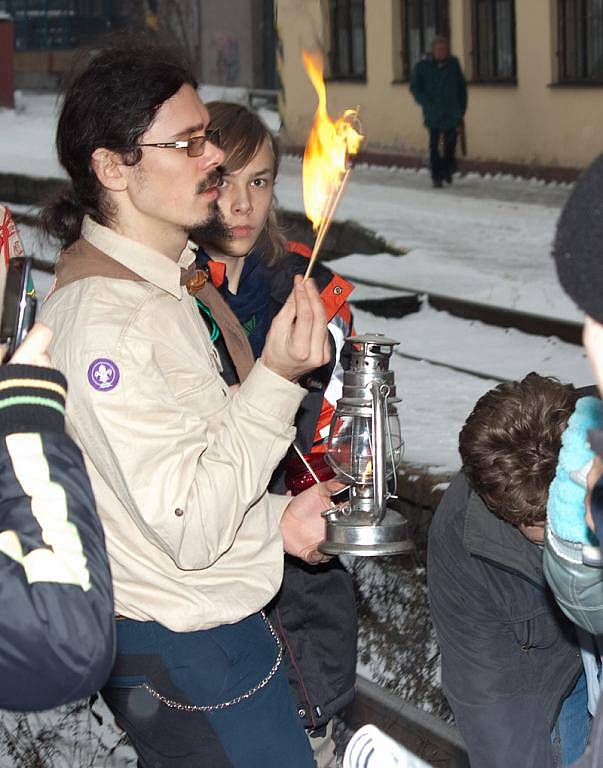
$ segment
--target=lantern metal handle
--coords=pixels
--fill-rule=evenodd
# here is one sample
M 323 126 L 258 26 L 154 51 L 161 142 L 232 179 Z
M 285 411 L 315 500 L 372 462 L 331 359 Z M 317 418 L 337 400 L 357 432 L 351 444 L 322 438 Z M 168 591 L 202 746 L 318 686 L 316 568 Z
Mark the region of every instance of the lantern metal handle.
M 397 498 L 397 490 L 398 486 L 397 473 L 397 465 L 393 443 L 390 420 L 389 419 L 389 400 L 390 388 L 386 385 L 382 385 L 381 390 L 384 397 L 384 414 L 387 439 L 387 444 L 388 454 L 392 464 L 393 474 L 393 490 L 391 493 L 386 480 L 387 490 L 387 497 L 386 501 L 391 498 Z
M 377 514 L 376 525 L 380 524 L 386 511 L 385 483 L 386 471 L 385 441 L 384 436 L 386 414 L 384 404 L 384 399 L 381 395 L 381 386 L 378 381 L 374 381 L 371 386 L 372 406 L 372 431 L 374 444 L 372 452 L 373 456 L 373 496 Z

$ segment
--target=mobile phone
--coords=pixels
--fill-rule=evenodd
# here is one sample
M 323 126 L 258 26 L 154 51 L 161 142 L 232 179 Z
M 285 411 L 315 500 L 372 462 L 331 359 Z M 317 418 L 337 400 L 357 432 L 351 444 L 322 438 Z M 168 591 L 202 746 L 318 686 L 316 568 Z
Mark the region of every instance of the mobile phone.
M 15 257 L 10 259 L 8 263 L 4 295 L 4 300 L 0 322 L 0 344 L 7 346 L 2 362 L 8 362 L 33 325 L 35 320 L 37 302 L 35 296 L 31 274 L 33 261 L 31 257 Z

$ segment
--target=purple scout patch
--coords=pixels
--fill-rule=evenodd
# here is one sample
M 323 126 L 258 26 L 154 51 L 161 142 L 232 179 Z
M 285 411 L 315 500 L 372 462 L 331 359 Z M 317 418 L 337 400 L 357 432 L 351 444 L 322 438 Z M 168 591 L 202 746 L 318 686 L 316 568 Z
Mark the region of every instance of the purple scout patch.
M 88 380 L 91 386 L 98 391 L 110 391 L 116 387 L 120 378 L 120 374 L 118 366 L 113 362 L 106 358 L 97 358 L 90 365 L 87 372 Z

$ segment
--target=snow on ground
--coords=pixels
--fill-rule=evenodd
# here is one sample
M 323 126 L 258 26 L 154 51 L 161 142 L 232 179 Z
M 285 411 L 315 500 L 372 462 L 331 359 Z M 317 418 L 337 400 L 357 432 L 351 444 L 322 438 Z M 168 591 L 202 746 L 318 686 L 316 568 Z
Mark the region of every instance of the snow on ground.
M 432 190 L 428 174 L 359 165 L 354 171 L 337 215 L 339 219 L 351 218 L 375 231 L 396 246 L 411 250 L 403 260 L 387 255 L 370 257 L 353 255 L 339 261 L 336 266 L 346 275 L 385 282 L 395 288 L 430 291 L 567 319 L 580 320 L 580 314 L 558 285 L 549 253 L 559 209 L 567 195 L 567 188 L 505 178 L 487 179 L 472 175 L 456 178 L 454 186 L 441 190 Z M 56 96 L 23 94 L 22 111 L 0 110 L 0 171 L 42 176 L 64 176 L 55 155 L 54 138 L 57 104 Z M 281 205 L 291 210 L 303 210 L 299 159 L 288 157 L 283 159 L 277 191 Z M 244 94 L 206 85 L 202 92 L 208 99 L 223 98 L 240 101 Z
M 564 342 L 555 337 L 547 337 L 524 333 L 515 329 L 501 328 L 455 317 L 446 312 L 435 310 L 425 301 L 420 311 L 400 319 L 379 317 L 359 309 L 354 309 L 355 327 L 363 332 L 372 329 L 400 341 L 399 351 L 403 354 L 454 367 L 494 379 L 507 380 L 521 379 L 530 372 L 535 370 L 542 375 L 554 376 L 579 386 L 593 383 L 593 376 L 584 351 L 582 347 Z
M 363 558 L 343 557 L 344 565 L 351 573 L 355 582 L 359 615 L 359 651 L 357 669 L 358 673 L 437 716 L 450 720 L 451 714 L 442 692 L 438 649 L 429 613 L 425 567 L 421 566 L 410 567 L 400 558 Z
M 353 219 L 409 253 L 402 257 L 352 255 L 331 264 L 345 275 L 380 282 L 392 289 L 358 286 L 358 298 L 388 298 L 404 290 L 439 293 L 579 322 L 581 316 L 559 288 L 549 253 L 558 214 L 569 188 L 506 178 L 487 179 L 473 175 L 455 179 L 453 187 L 433 191 L 428 174 L 400 169 L 357 166 L 336 217 L 341 220 Z M 532 370 L 581 385 L 592 381 L 582 350 L 562 342 L 455 318 L 426 306 L 419 312 L 401 319 L 386 319 L 355 308 L 356 327 L 359 332 L 380 331 L 402 342 L 391 361 L 402 402 L 399 407 L 406 445 L 405 461 L 439 472 L 458 468 L 457 438 L 459 430 L 479 396 L 503 379 L 520 378 Z M 438 659 L 427 611 L 423 571 L 393 573 L 390 559 L 383 559 L 383 573 L 378 561 L 356 561 L 354 568 L 363 612 L 360 669 L 376 681 L 394 687 L 397 692 L 438 714 L 446 712 L 439 690 Z M 0 110 L 0 172 L 24 173 L 33 176 L 62 176 L 53 148 L 57 104 L 54 96 L 23 95 L 21 112 Z M 277 191 L 281 205 L 289 210 L 303 211 L 299 160 L 290 157 L 283 160 Z M 21 227 L 27 251 L 46 261 L 54 261 L 56 245 L 42 241 L 31 227 Z M 205 89 L 204 98 L 242 100 L 243 95 Z M 39 295 L 45 295 L 52 278 L 39 271 L 35 276 Z M 110 740 L 109 750 L 124 750 L 111 728 L 101 738 Z M 118 762 L 89 764 L 131 766 L 132 753 L 125 751 Z M 83 712 L 79 718 L 90 731 L 89 719 Z M 0 768 L 11 763 L 0 753 Z M 371 584 L 383 598 L 379 604 Z M 416 659 L 410 652 L 411 646 L 419 650 Z
M 499 382 L 492 380 L 482 379 L 419 361 L 408 360 L 394 356 L 391 367 L 395 373 L 398 395 L 403 399 L 398 408 L 405 442 L 404 461 L 434 473 L 451 472 L 459 468 L 460 464 L 458 453 L 458 435 L 463 424 L 479 397 Z
M 135 768 L 137 761 L 135 752 L 126 739 L 125 734 L 114 725 L 113 717 L 100 697 L 90 711 L 87 700 L 37 714 L 28 714 L 0 711 L 0 768 Z
M 395 371 L 398 390 L 403 401 L 399 408 L 406 442 L 405 460 L 437 472 L 454 471 L 459 465 L 457 446 L 458 433 L 479 396 L 503 379 L 520 379 L 533 369 L 544 375 L 551 375 L 579 386 L 592 383 L 592 376 L 582 348 L 559 340 L 486 325 L 476 321 L 467 321 L 436 310 L 425 304 L 420 311 L 400 319 L 380 317 L 364 310 L 354 309 L 355 326 L 358 333 L 379 332 L 400 341 L 399 352 L 420 359 L 415 360 L 395 355 L 391 364 Z M 21 226 L 20 230 L 26 251 L 45 261 L 53 262 L 56 248 L 31 227 Z M 388 298 L 397 292 L 360 286 L 351 298 Z M 34 278 L 38 295 L 44 297 L 52 284 L 52 276 L 44 272 L 34 271 Z M 441 366 L 453 366 L 462 371 L 451 370 Z
M 582 348 L 559 340 L 526 334 L 512 329 L 503 329 L 456 318 L 425 305 L 420 312 L 397 320 L 380 317 L 354 308 L 355 327 L 358 333 L 380 332 L 401 342 L 399 349 L 402 353 L 478 372 L 480 377 L 438 366 L 422 360 L 416 361 L 394 354 L 391 366 L 395 373 L 397 391 L 403 402 L 398 406 L 406 446 L 404 460 L 414 465 L 420 465 L 431 472 L 451 472 L 459 468 L 458 434 L 478 398 L 502 379 L 520 379 L 534 370 L 543 375 L 550 375 L 579 386 L 593 384 L 593 378 Z M 489 374 L 491 378 L 480 378 Z
M 509 178 L 457 177 L 453 186 L 433 191 L 428 173 L 358 165 L 354 171 L 337 215 L 339 220 L 352 219 L 373 230 L 395 246 L 410 250 L 406 256 L 352 254 L 329 264 L 346 276 L 384 283 L 393 290 L 358 285 L 357 297 L 386 298 L 403 290 L 428 291 L 578 321 L 580 314 L 558 285 L 549 251 L 559 210 L 568 194 L 568 187 Z M 393 364 L 403 402 L 400 408 L 405 431 L 407 461 L 441 470 L 454 470 L 458 465 L 457 434 L 477 398 L 500 379 L 520 378 L 532 370 L 580 385 L 592 381 L 582 349 L 553 338 L 548 339 L 459 319 L 425 306 L 420 312 L 402 319 L 386 319 L 355 310 L 357 331 L 381 331 L 401 341 L 400 352 L 418 360 L 395 356 Z M 0 109 L 0 170 L 39 176 L 61 176 L 53 145 L 57 105 L 55 96 L 23 94 L 21 112 Z M 292 210 L 303 211 L 299 159 L 285 157 L 276 189 L 282 207 Z M 26 249 L 43 260 L 52 261 L 57 247 L 40 239 L 33 228 L 21 227 Z M 242 89 L 227 89 L 205 86 L 201 94 L 206 100 L 221 99 L 245 102 L 248 94 Z M 39 271 L 35 275 L 39 295 L 46 294 L 52 277 Z M 449 364 L 460 371 L 440 367 Z
M 403 401 L 399 407 L 406 444 L 405 460 L 410 463 L 420 465 L 434 472 L 453 471 L 458 467 L 457 435 L 478 397 L 496 384 L 503 367 L 497 363 L 498 354 L 480 366 L 477 360 L 462 356 L 463 347 L 454 346 L 453 332 L 449 336 L 451 348 L 447 357 L 438 330 L 438 315 L 446 315 L 427 308 L 420 313 L 398 320 L 387 320 L 356 308 L 354 312 L 357 332 L 382 332 L 402 341 L 403 351 L 433 360 L 446 362 L 455 361 L 461 367 L 478 370 L 492 368 L 494 378 L 490 381 L 423 362 L 395 356 L 392 363 L 399 391 Z M 44 261 L 53 262 L 57 248 L 31 227 L 21 226 L 20 230 L 26 252 Z M 49 292 L 53 278 L 49 273 L 35 270 L 33 276 L 38 295 L 41 299 Z M 500 349 L 504 345 L 505 329 L 485 327 L 485 331 L 490 334 L 488 350 Z M 432 328 L 426 322 L 426 332 L 422 329 L 420 319 L 426 314 L 432 314 Z M 459 334 L 465 332 L 470 323 L 452 318 L 448 320 L 459 324 Z M 419 337 L 425 343 L 406 344 L 417 332 L 417 322 Z M 582 354 L 580 348 L 572 347 L 570 360 Z M 372 289 L 372 298 L 389 293 Z M 456 327 L 444 321 L 440 330 Z M 535 337 L 544 349 L 546 342 Z M 363 288 L 359 286 L 359 295 L 364 295 Z
M 56 122 L 60 108 L 60 101 L 56 94 L 38 94 L 22 92 L 17 99 L 19 110 L 0 109 L 0 173 L 16 173 L 39 177 L 64 177 L 65 173 L 57 160 L 55 146 L 55 136 Z M 199 88 L 203 101 L 224 100 L 248 104 L 248 91 L 243 88 L 227 88 L 220 86 L 205 85 Z M 273 132 L 278 132 L 281 124 L 280 116 L 272 110 L 262 107 L 258 111 Z
M 22 104 L 22 111 L 0 109 L 0 173 L 16 173 L 39 177 L 61 177 L 65 175 L 58 162 L 54 145 L 54 135 L 58 111 L 56 94 L 33 95 L 24 94 L 20 100 Z
M 580 313 L 559 287 L 550 253 L 559 207 L 567 195 L 567 189 L 535 187 L 526 180 L 522 183 L 511 180 L 489 181 L 457 177 L 453 186 L 442 190 L 433 190 L 428 174 L 357 168 L 351 178 L 337 214 L 339 220 L 351 219 L 375 231 L 392 245 L 411 251 L 402 258 L 386 254 L 369 257 L 355 254 L 332 262 L 333 268 L 346 276 L 381 282 L 392 288 L 432 292 L 538 314 L 572 320 L 581 320 Z M 303 207 L 299 180 L 300 162 L 288 156 L 283 163 L 276 189 L 280 204 L 287 209 L 302 211 Z M 530 191 L 530 195 L 523 197 L 522 190 Z M 532 194 L 537 188 L 541 195 Z

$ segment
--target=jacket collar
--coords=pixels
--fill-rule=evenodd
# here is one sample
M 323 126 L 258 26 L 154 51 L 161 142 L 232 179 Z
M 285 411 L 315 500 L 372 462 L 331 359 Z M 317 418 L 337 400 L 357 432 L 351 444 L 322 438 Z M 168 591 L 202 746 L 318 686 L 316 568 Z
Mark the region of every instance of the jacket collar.
M 285 302 L 290 292 L 296 274 L 304 274 L 312 251 L 304 245 L 290 240 L 287 244 L 287 252 L 283 258 L 268 268 L 271 276 L 271 296 L 276 302 L 281 304 Z M 338 313 L 354 289 L 352 285 L 339 275 L 334 273 L 319 261 L 314 266 L 313 276 L 319 291 L 329 322 Z
M 517 574 L 543 588 L 547 585 L 543 574 L 542 551 L 538 546 L 532 543 L 514 526 L 500 519 L 490 512 L 482 500 L 475 492 L 471 492 L 465 517 L 463 536 L 463 545 L 470 555 L 485 560 L 506 570 Z
M 228 281 L 226 275 L 226 266 L 223 262 L 216 260 L 208 254 L 202 246 L 197 245 L 196 262 L 197 266 L 208 271 L 211 282 L 216 288 L 228 291 Z M 239 292 L 244 293 L 246 278 L 259 266 L 263 265 L 263 259 L 261 251 L 254 247 L 245 258 L 243 269 L 240 276 L 239 285 L 241 287 Z
M 207 279 L 205 272 L 195 270 L 193 261 L 192 268 L 186 269 L 177 266 L 183 290 L 182 295 L 191 294 L 200 300 L 210 311 L 222 334 L 225 343 L 241 383 L 245 380 L 254 364 L 255 360 L 246 335 L 238 320 L 218 291 Z M 105 277 L 117 280 L 144 281 L 143 277 L 119 261 L 106 254 L 86 239 L 82 237 L 60 253 L 55 270 L 56 278 L 51 293 L 80 280 L 92 277 Z
M 89 216 L 84 216 L 81 234 L 84 239 L 99 250 L 144 280 L 169 293 L 179 299 L 186 295 L 186 290 L 181 283 L 181 269 L 188 269 L 195 260 L 195 244 L 189 240 L 177 263 L 173 261 L 163 254 L 118 233 L 93 221 Z

